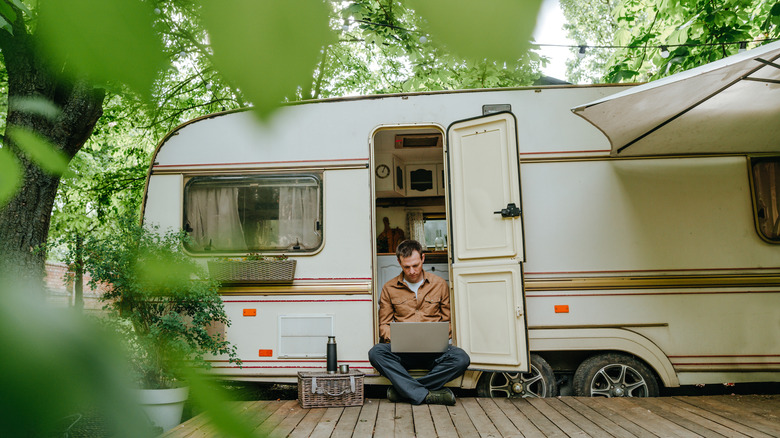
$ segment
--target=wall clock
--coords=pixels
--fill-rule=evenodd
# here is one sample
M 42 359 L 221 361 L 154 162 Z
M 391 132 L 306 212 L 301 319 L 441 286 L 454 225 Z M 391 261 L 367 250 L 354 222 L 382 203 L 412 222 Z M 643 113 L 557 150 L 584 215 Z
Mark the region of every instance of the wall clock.
M 383 164 L 382 164 L 376 167 L 376 176 L 381 179 L 388 177 L 390 174 L 390 169 L 387 165 Z

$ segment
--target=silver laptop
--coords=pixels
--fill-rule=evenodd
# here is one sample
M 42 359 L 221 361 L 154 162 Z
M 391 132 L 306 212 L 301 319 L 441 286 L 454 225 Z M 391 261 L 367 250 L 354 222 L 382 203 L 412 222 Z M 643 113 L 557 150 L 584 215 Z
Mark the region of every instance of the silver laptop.
M 395 353 L 440 353 L 447 350 L 449 343 L 449 322 L 390 322 L 391 351 Z

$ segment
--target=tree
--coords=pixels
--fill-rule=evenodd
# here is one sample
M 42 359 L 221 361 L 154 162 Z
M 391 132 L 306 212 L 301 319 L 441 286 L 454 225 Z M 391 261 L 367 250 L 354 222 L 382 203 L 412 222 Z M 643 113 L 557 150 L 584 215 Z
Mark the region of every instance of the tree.
M 714 61 L 736 53 L 741 48 L 750 48 L 780 37 L 780 3 L 755 0 L 696 0 L 690 1 L 670 0 L 661 2 L 642 0 L 626 0 L 591 3 L 565 0 L 561 2 L 566 18 L 572 20 L 569 34 L 572 38 L 585 36 L 593 39 L 582 43 L 590 45 L 614 46 L 605 65 L 589 64 L 594 76 L 603 78 L 607 82 L 638 81 L 652 80 Z M 595 12 L 601 25 L 592 28 L 593 21 L 586 13 L 590 11 Z M 576 73 L 578 69 L 573 66 L 572 71 Z
M 608 67 L 608 62 L 613 52 L 612 49 L 597 46 L 610 44 L 617 29 L 617 25 L 612 13 L 620 0 L 600 0 L 592 1 L 570 0 L 559 0 L 562 11 L 566 20 L 564 27 L 569 37 L 578 44 L 585 46 L 592 45 L 585 49 L 585 53 L 567 62 L 567 79 L 573 83 L 597 83 L 603 80 L 604 73 Z
M 46 139 L 68 160 L 78 152 L 90 135 L 95 124 L 102 114 L 102 103 L 106 92 L 102 89 L 97 89 L 85 80 L 64 80 L 56 74 L 56 68 L 48 64 L 36 47 L 37 41 L 25 22 L 24 6 L 19 2 L 5 3 L 6 9 L 2 14 L 10 23 L 10 30 L 0 31 L 0 46 L 7 76 L 8 92 L 8 107 L 3 151 L 6 156 L 13 153 L 24 176 L 19 191 L 0 212 L 0 253 L 5 254 L 0 260 L 0 272 L 7 272 L 22 276 L 29 272 L 40 273 L 44 255 L 32 251 L 46 240 L 49 228 L 50 214 L 60 178 L 55 172 L 44 170 L 27 154 L 21 153 L 19 141 L 25 131 Z M 29 103 L 41 102 L 43 98 L 57 108 L 56 115 L 48 116 L 35 111 Z M 67 67 L 61 65 L 59 71 Z

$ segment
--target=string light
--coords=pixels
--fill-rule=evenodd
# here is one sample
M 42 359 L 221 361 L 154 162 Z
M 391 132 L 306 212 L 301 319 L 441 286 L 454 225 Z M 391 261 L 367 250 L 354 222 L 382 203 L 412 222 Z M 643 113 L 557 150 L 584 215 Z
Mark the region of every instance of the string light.
M 765 38 L 753 40 L 728 42 L 702 43 L 672 44 L 658 45 L 631 46 L 625 45 L 584 45 L 580 44 L 576 45 L 536 43 L 531 43 L 535 46 L 540 47 L 558 47 L 578 49 L 577 55 L 581 60 L 585 56 L 588 48 L 611 49 L 649 49 L 654 48 L 660 50 L 660 54 L 662 58 L 668 58 L 670 55 L 669 48 L 684 47 L 732 46 L 733 45 L 738 45 L 740 53 L 747 50 L 747 44 L 751 43 L 755 44 L 766 43 L 780 40 L 780 38 Z M 406 29 L 392 24 L 371 22 L 367 20 L 353 20 L 353 22 L 382 27 L 386 27 L 411 33 L 422 33 L 418 31 Z M 345 18 L 343 29 L 345 33 L 350 27 Z M 429 40 L 425 35 L 419 38 L 420 43 L 425 43 Z
M 583 53 L 588 49 L 649 49 L 654 48 L 662 51 L 666 49 L 678 47 L 701 47 L 724 46 L 732 46 L 737 45 L 740 49 L 747 50 L 747 44 L 752 43 L 756 44 L 773 42 L 780 40 L 780 38 L 767 38 L 761 39 L 743 41 L 727 42 L 705 43 L 671 44 L 663 45 L 643 45 L 639 46 L 635 45 L 631 46 L 625 45 L 576 45 L 556 44 L 534 43 L 532 44 L 539 47 L 557 47 L 579 49 L 578 56 Z

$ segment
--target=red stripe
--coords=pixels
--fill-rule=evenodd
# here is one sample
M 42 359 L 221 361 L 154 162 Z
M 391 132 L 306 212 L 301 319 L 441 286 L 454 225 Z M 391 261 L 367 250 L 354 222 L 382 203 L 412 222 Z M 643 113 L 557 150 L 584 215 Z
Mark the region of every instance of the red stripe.
M 228 163 L 210 163 L 188 164 L 180 164 L 158 165 L 153 166 L 153 168 L 176 167 L 188 167 L 211 166 L 224 166 L 247 165 L 270 164 L 279 164 L 302 163 L 334 162 L 351 161 L 368 161 L 368 158 L 346 158 L 342 159 L 309 160 L 278 161 L 262 162 L 250 162 Z
M 594 271 L 561 271 L 539 272 L 532 272 L 526 271 L 525 275 L 547 275 L 570 274 L 595 274 L 624 273 L 638 272 L 647 273 L 687 272 L 727 271 L 755 271 L 780 270 L 780 267 L 757 267 L 755 268 L 712 268 L 690 269 L 667 269 L 645 270 L 616 270 Z
M 700 363 L 675 363 L 671 363 L 675 366 L 723 366 L 760 365 L 780 365 L 780 362 L 735 362 L 713 363 L 708 363 L 704 362 Z
M 314 360 L 310 359 L 294 360 L 247 360 L 241 359 L 242 362 L 258 363 L 262 363 L 266 362 L 271 363 L 289 362 L 296 363 L 325 363 L 327 360 Z M 360 363 L 369 363 L 369 360 L 339 360 L 339 362 Z M 229 363 L 229 360 L 207 360 L 207 362 L 216 363 Z
M 597 153 L 612 152 L 608 149 L 606 150 L 593 150 L 571 151 L 562 151 L 540 152 L 520 152 L 520 156 L 527 155 L 533 155 L 556 154 L 564 154 L 587 153 Z
M 213 366 L 212 369 L 310 369 L 305 367 L 280 366 L 241 366 L 243 367 L 235 366 Z M 374 369 L 371 367 L 349 367 L 352 369 Z
M 780 293 L 780 291 L 775 290 L 771 291 L 701 291 L 679 292 L 652 292 L 620 293 L 598 293 L 584 294 L 580 293 L 560 294 L 547 294 L 541 295 L 534 292 L 526 292 L 526 297 L 529 298 L 554 297 L 581 297 L 632 296 L 657 295 L 671 295 L 710 294 L 769 294 Z
M 371 302 L 374 300 L 368 299 L 346 299 L 342 300 L 224 300 L 224 302 L 239 303 L 266 303 L 264 302 L 273 303 L 279 303 L 302 302 Z
M 667 356 L 670 358 L 722 358 L 731 357 L 735 358 L 740 357 L 780 357 L 780 354 L 773 354 L 771 355 L 692 355 L 684 356 L 686 355 L 672 356 Z

